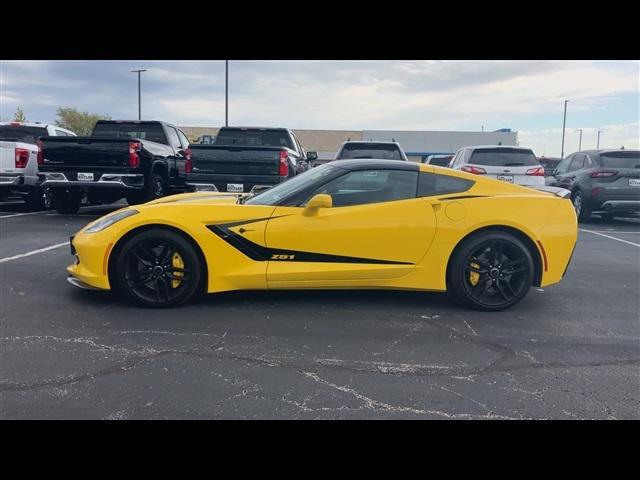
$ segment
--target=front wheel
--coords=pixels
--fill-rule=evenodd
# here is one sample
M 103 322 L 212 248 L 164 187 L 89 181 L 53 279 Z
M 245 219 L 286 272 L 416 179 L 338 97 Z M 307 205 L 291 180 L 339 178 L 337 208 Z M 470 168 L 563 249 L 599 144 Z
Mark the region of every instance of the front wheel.
M 523 299 L 533 284 L 534 274 L 534 266 L 532 257 L 528 249 L 520 239 L 508 233 L 499 231 L 488 231 L 475 236 L 464 242 L 455 254 L 449 269 L 448 284 L 454 296 L 460 303 L 478 310 L 495 311 L 511 307 Z
M 135 235 L 126 241 L 116 254 L 110 272 L 110 280 L 116 291 L 132 304 L 139 306 L 157 308 L 177 306 L 191 299 L 201 287 L 202 277 L 202 267 L 199 256 L 190 242 L 177 233 L 162 229 L 151 229 Z

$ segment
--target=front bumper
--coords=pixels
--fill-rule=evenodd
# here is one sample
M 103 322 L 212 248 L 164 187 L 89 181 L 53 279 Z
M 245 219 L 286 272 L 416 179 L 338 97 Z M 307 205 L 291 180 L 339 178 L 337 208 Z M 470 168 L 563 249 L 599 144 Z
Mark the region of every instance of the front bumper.
M 109 258 L 114 243 L 105 242 L 99 233 L 95 234 L 78 234 L 70 238 L 70 246 L 71 254 L 76 257 L 76 261 L 67 267 L 67 271 L 74 280 L 66 280 L 71 284 L 80 288 L 87 288 L 101 290 L 109 290 L 110 288 L 107 269 Z
M 97 181 L 89 181 L 69 180 L 65 173 L 57 172 L 48 172 L 40 175 L 42 179 L 41 185 L 47 187 L 82 188 L 117 188 L 129 190 L 142 190 L 144 187 L 144 176 L 141 174 L 110 174 L 106 173 L 101 175 Z

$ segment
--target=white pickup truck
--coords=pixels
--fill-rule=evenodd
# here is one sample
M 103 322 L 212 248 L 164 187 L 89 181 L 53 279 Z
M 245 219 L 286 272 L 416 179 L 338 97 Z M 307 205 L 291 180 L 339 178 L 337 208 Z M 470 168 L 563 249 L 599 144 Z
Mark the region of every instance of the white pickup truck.
M 40 181 L 38 175 L 38 154 L 39 150 L 38 141 L 39 137 L 58 136 L 77 136 L 74 132 L 57 126 L 38 123 L 8 122 L 0 122 L 0 201 L 12 194 L 21 195 L 31 209 L 42 209 L 45 205 L 45 196 L 39 187 Z

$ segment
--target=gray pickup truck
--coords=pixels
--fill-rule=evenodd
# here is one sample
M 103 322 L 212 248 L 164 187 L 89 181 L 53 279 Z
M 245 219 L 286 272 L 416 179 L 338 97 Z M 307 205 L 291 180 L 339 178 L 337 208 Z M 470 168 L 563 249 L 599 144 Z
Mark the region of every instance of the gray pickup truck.
M 192 190 L 198 190 L 241 193 L 254 193 L 271 187 L 306 170 L 309 163 L 317 158 L 317 152 L 306 152 L 291 130 L 283 128 L 222 127 L 212 144 L 190 144 L 192 171 L 187 174 L 187 183 Z

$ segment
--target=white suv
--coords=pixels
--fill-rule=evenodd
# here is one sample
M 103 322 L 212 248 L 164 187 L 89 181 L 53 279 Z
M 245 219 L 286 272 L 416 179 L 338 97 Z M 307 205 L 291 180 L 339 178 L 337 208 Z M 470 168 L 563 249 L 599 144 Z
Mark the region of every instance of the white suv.
M 31 208 L 38 209 L 44 207 L 44 198 L 39 188 L 38 165 L 38 154 L 39 150 L 38 141 L 39 137 L 56 136 L 77 136 L 74 132 L 57 126 L 38 123 L 12 122 L 0 122 L 0 199 L 13 194 L 18 194 L 22 196 Z
M 531 149 L 508 146 L 472 146 L 459 149 L 449 165 L 450 168 L 474 174 L 483 175 L 499 180 L 526 186 L 536 187 L 545 185 L 545 176 L 544 169 Z

